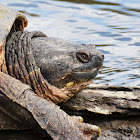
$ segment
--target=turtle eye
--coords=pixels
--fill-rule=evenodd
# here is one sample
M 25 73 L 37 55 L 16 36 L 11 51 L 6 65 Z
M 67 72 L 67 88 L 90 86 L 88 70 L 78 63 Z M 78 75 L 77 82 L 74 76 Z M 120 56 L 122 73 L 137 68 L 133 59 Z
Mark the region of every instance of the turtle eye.
M 77 52 L 76 55 L 77 59 L 81 62 L 84 63 L 88 63 L 90 61 L 90 57 L 89 53 L 83 52 Z

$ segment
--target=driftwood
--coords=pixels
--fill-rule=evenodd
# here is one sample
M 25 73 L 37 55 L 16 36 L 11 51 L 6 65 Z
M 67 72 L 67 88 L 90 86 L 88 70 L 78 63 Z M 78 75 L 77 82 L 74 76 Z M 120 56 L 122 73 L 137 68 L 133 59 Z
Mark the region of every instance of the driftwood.
M 125 140 L 130 139 L 128 140 L 135 139 L 140 139 L 140 87 L 134 86 L 136 87 L 126 86 L 114 86 L 95 84 L 91 84 L 85 89 L 79 93 L 74 97 L 67 102 L 62 104 L 61 107 L 63 109 L 68 113 L 71 114 L 82 115 L 86 122 L 95 124 L 99 126 L 102 130 L 102 135 L 97 139 L 109 139 L 113 140 L 115 139 L 119 140 L 121 139 Z
M 96 113 L 101 114 L 108 115 L 114 113 L 118 113 L 130 115 L 139 115 L 140 107 L 140 87 L 122 86 L 114 86 L 95 84 L 91 84 L 88 86 L 83 90 L 75 96 L 70 100 L 63 104 L 63 107 L 65 107 L 69 109 L 76 110 L 76 111 L 85 110 Z
M 62 104 L 60 104 L 61 108 L 71 115 L 78 115 L 83 117 L 85 122 L 98 125 L 102 130 L 102 133 L 98 140 L 135 140 L 140 139 L 140 87 L 120 86 L 113 86 L 96 84 L 92 84 L 88 86 L 83 90 L 68 101 Z M 14 129 L 17 130 L 30 129 L 32 128 L 30 124 L 31 123 L 34 128 L 37 127 L 36 123 L 34 122 L 30 122 L 33 120 L 32 117 L 27 120 L 29 120 L 29 125 L 22 126 L 19 122 L 19 126 L 14 126 L 12 121 L 6 116 L 3 117 L 0 117 L 0 118 L 4 118 L 4 120 L 0 120 L 7 128 L 4 130 L 6 130 L 10 127 L 14 127 L 10 129 L 16 128 Z M 26 115 L 26 110 L 18 110 L 19 112 L 15 109 L 17 105 L 11 101 L 11 104 L 9 104 L 10 109 L 12 113 L 17 113 L 17 114 L 14 116 L 18 118 L 18 113 L 25 113 Z M 0 103 L 4 106 L 6 106 L 6 102 Z M 3 96 L 0 96 L 0 101 L 2 101 Z M 27 118 L 24 121 L 24 116 L 23 119 L 23 123 Z M 1 113 L 0 113 L 1 115 L 5 115 Z M 17 121 L 15 124 L 17 125 Z M 8 97 L 7 100 L 9 100 Z

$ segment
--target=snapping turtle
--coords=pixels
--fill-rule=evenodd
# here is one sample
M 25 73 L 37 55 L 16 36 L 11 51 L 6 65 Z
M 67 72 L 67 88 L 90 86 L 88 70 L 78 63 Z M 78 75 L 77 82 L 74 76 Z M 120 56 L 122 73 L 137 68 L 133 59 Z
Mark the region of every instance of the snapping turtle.
M 100 134 L 100 128 L 97 126 L 87 124 L 82 122 L 82 118 L 80 117 L 70 116 L 63 111 L 56 105 L 54 103 L 64 102 L 74 95 L 76 93 L 83 89 L 89 82 L 92 79 L 97 75 L 99 69 L 102 65 L 103 61 L 103 54 L 95 49 L 93 45 L 76 44 L 59 39 L 50 38 L 41 32 L 27 32 L 23 30 L 27 25 L 28 22 L 25 16 L 15 10 L 9 8 L 2 5 L 0 5 L 0 20 L 1 24 L 0 31 L 0 98 L 8 102 L 11 100 L 15 102 L 20 105 L 17 110 L 19 116 L 18 120 L 22 121 L 19 119 L 25 117 L 26 122 L 31 114 L 33 117 L 41 127 L 46 130 L 49 135 L 54 139 L 68 139 L 72 140 L 79 139 L 84 140 L 91 139 L 94 131 Z M 12 118 L 13 113 L 0 101 L 1 111 L 5 112 Z M 28 111 L 24 114 L 21 114 L 22 110 L 20 106 L 24 107 Z M 13 117 L 16 121 L 18 119 Z

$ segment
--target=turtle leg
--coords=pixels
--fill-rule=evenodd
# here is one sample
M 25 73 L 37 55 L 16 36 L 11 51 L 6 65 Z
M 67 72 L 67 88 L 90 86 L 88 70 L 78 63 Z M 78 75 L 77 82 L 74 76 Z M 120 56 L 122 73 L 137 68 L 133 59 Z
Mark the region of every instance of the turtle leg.
M 33 117 L 29 111 L 28 111 L 24 108 L 18 104 L 14 102 L 7 97 L 1 92 L 0 93 L 0 130 L 20 130 L 33 129 L 37 127 L 37 123 L 33 118 Z
M 34 118 L 38 123 L 41 127 L 41 128 L 46 130 L 47 132 L 53 139 L 58 140 L 90 140 L 92 137 L 94 132 L 96 132 L 98 136 L 99 134 L 100 136 L 100 128 L 97 126 L 92 125 L 88 124 L 82 122 L 82 119 L 78 117 L 74 117 L 70 116 L 60 109 L 60 107 L 51 102 L 44 99 L 38 96 L 33 92 L 29 86 L 24 84 L 20 81 L 5 74 L 1 72 L 0 73 L 0 91 L 5 94 L 8 98 L 17 103 L 28 110 L 32 114 Z

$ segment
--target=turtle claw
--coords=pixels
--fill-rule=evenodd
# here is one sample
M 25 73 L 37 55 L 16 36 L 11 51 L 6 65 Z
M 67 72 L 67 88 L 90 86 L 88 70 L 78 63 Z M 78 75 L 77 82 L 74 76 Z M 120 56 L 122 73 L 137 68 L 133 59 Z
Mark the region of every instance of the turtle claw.
M 94 125 L 86 124 L 85 122 L 86 127 L 84 129 L 84 133 L 86 134 L 90 134 L 96 132 L 99 137 L 101 134 L 101 130 L 98 126 Z
M 92 125 L 92 128 L 91 129 L 95 132 L 97 132 L 97 135 L 100 136 L 101 135 L 101 131 L 100 127 L 96 126 L 97 125 Z
M 80 116 L 70 116 L 76 121 L 78 121 L 82 123 L 83 122 L 83 118 Z
M 89 139 L 90 140 L 94 135 L 94 133 L 96 133 L 96 137 L 100 136 L 101 132 L 101 130 L 98 126 L 85 123 L 81 123 L 79 126 L 79 128 L 82 132 L 83 133 L 83 137 L 86 137 L 87 140 Z
M 100 137 L 101 131 L 101 130 L 98 126 L 94 125 L 93 125 L 86 123 L 83 122 L 83 118 L 80 116 L 71 116 L 72 119 L 74 123 L 75 129 L 77 126 L 80 131 L 82 138 L 80 139 L 85 140 L 92 140 L 90 139 L 94 137 L 93 136 L 97 138 L 99 135 Z M 94 134 L 95 133 L 97 134 Z

